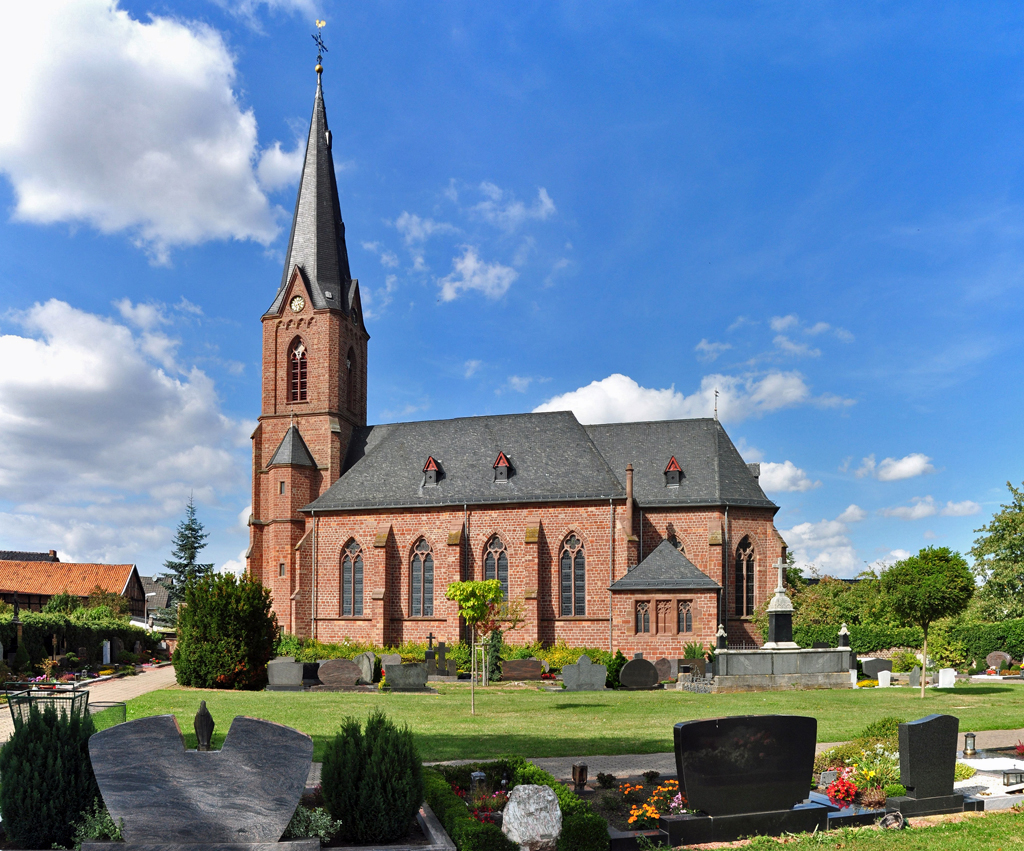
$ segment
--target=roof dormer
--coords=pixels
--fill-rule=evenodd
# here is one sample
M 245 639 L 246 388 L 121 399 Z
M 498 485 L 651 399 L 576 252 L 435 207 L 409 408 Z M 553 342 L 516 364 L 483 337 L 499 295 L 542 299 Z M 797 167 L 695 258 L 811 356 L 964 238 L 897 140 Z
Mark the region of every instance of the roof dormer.
M 680 466 L 675 456 L 672 456 L 669 461 L 664 471 L 665 483 L 665 487 L 678 487 L 683 474 Z
M 441 470 L 440 466 L 433 456 L 429 456 L 424 466 L 422 471 L 424 475 L 424 486 L 436 486 L 441 476 Z
M 512 470 L 510 462 L 504 452 L 500 452 L 493 465 L 495 482 L 507 482 L 512 474 Z

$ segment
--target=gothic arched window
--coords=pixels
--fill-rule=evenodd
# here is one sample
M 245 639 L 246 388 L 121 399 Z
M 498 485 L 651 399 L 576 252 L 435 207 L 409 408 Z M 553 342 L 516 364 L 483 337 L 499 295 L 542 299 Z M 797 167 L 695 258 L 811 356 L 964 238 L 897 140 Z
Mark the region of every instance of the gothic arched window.
M 749 537 L 744 537 L 737 548 L 735 562 L 735 578 L 734 587 L 735 603 L 734 610 L 737 617 L 753 615 L 754 611 L 754 570 L 755 562 L 754 549 Z
M 356 356 L 353 348 L 350 348 L 346 358 L 346 401 L 348 410 L 354 411 L 356 406 L 355 379 L 357 373 L 356 368 Z
M 355 541 L 350 541 L 342 551 L 341 570 L 341 616 L 363 616 L 363 560 L 361 548 Z
M 422 537 L 415 545 L 411 561 L 411 576 L 410 617 L 433 616 L 433 593 L 434 563 L 430 544 Z
M 636 634 L 650 633 L 650 603 L 647 601 L 640 601 L 636 603 L 635 616 L 636 623 L 635 630 Z
M 678 552 L 685 554 L 685 549 L 683 544 L 674 532 L 669 532 L 666 539 Z
M 688 600 L 682 600 L 678 602 L 678 614 L 677 633 L 689 633 L 693 631 L 692 608 L 692 602 Z
M 296 339 L 289 350 L 289 401 L 298 402 L 307 400 L 307 374 L 308 362 L 306 349 L 301 339 Z
M 585 616 L 585 556 L 583 542 L 574 534 L 570 534 L 563 543 L 560 559 L 561 616 Z
M 491 580 L 496 579 L 500 582 L 503 596 L 507 599 L 509 595 L 508 586 L 508 558 L 506 546 L 498 535 L 494 535 L 488 542 L 484 562 L 484 580 Z

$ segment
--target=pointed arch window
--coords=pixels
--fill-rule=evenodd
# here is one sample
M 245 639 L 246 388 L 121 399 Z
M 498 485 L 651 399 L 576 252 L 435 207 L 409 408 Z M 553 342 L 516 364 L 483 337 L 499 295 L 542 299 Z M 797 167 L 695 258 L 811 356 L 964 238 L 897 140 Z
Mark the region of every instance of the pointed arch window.
M 583 542 L 574 534 L 570 534 L 564 541 L 560 556 L 560 579 L 561 601 L 560 612 L 561 616 L 582 616 L 586 614 L 585 607 L 585 555 Z
M 688 600 L 682 600 L 678 602 L 678 616 L 677 633 L 689 633 L 693 631 L 693 624 L 692 601 Z
M 666 538 L 670 545 L 680 553 L 685 555 L 685 548 L 682 542 L 674 532 L 669 532 Z
M 294 402 L 307 401 L 308 365 L 307 352 L 303 342 L 298 338 L 292 345 L 289 352 L 289 401 Z
M 346 402 L 348 410 L 354 411 L 356 404 L 355 382 L 356 370 L 356 356 L 353 348 L 350 348 L 346 358 Z
M 508 581 L 508 555 L 506 545 L 498 535 L 494 535 L 488 542 L 484 562 L 484 576 L 485 580 L 497 579 L 501 586 L 502 594 L 505 599 L 509 598 Z
M 431 547 L 427 539 L 421 538 L 414 547 L 411 563 L 410 617 L 425 617 L 433 615 L 434 562 Z
M 744 537 L 737 548 L 735 561 L 734 584 L 735 603 L 734 607 L 735 615 L 739 617 L 754 615 L 754 572 L 755 560 L 754 549 L 749 537 Z
M 341 566 L 341 616 L 363 616 L 363 559 L 361 547 L 356 541 L 352 541 L 343 548 Z
M 635 616 L 635 631 L 637 634 L 650 633 L 650 605 L 649 601 L 639 601 L 636 603 Z

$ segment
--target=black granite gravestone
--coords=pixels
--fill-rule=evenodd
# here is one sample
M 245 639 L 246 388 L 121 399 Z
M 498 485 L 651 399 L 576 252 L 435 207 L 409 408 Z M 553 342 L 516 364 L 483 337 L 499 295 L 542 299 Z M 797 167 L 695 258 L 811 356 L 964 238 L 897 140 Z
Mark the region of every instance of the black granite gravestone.
M 657 669 L 653 663 L 642 658 L 634 658 L 624 664 L 619 673 L 620 684 L 625 688 L 634 690 L 651 689 L 658 685 L 659 677 Z
M 905 816 L 919 816 L 964 811 L 964 796 L 954 793 L 954 783 L 959 721 L 955 716 L 933 714 L 912 722 L 900 724 L 898 730 L 900 761 L 900 781 L 907 789 L 906 796 L 887 799 L 886 809 L 890 811 L 898 810 Z
M 883 670 L 892 671 L 892 664 L 891 660 L 873 658 L 863 661 L 862 669 L 866 677 L 870 679 L 877 679 L 879 671 Z

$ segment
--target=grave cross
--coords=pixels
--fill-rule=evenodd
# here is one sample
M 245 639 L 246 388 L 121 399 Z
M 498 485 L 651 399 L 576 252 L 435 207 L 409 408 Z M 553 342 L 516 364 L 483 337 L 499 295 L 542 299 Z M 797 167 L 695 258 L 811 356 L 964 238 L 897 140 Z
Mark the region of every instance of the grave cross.
M 427 637 L 428 639 L 428 649 L 433 649 L 433 642 L 435 638 L 431 630 Z

